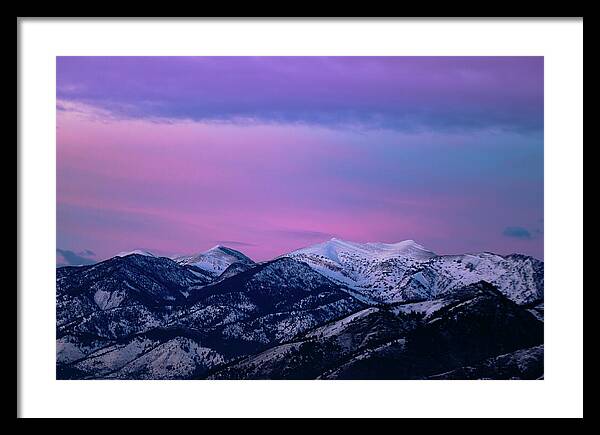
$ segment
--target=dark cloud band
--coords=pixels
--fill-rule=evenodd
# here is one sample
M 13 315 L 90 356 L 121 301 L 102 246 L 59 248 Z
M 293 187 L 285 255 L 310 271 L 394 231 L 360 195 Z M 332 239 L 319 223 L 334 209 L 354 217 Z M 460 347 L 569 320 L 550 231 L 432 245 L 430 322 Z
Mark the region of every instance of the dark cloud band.
M 351 126 L 409 131 L 465 131 L 497 129 L 525 132 L 541 132 L 543 128 L 543 57 L 333 57 L 268 57 L 260 58 L 238 57 L 60 57 L 57 61 L 57 96 L 59 100 L 84 103 L 109 111 L 115 116 L 130 118 L 144 118 L 244 123 L 294 123 L 315 124 L 330 127 Z

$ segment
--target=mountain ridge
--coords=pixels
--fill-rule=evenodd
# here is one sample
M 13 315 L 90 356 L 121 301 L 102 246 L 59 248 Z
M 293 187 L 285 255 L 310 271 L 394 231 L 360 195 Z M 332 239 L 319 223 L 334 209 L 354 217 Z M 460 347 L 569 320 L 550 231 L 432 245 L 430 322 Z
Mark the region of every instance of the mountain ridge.
M 300 250 L 258 264 L 242 253 L 220 245 L 200 254 L 200 262 L 188 257 L 169 258 L 134 252 L 89 265 L 57 267 L 57 375 L 58 379 L 249 379 L 253 378 L 280 379 L 453 378 L 485 376 L 501 379 L 510 377 L 539 379 L 543 374 L 543 268 L 544 263 L 520 254 L 501 256 L 491 253 L 439 256 L 413 241 L 362 244 L 335 239 Z M 321 272 L 318 260 L 328 265 L 336 261 L 338 272 L 350 277 L 378 277 L 377 273 L 393 284 L 389 287 L 348 286 L 329 271 Z
M 500 255 L 488 253 L 450 255 L 438 255 L 412 240 L 388 244 L 376 242 L 360 243 L 335 239 L 300 249 L 284 255 L 305 262 L 319 272 L 333 280 L 352 289 L 356 295 L 374 303 L 386 303 L 414 301 L 433 298 L 458 286 L 473 283 L 483 279 L 497 285 L 508 297 L 521 303 L 531 303 L 543 300 L 543 262 L 532 257 L 519 254 Z

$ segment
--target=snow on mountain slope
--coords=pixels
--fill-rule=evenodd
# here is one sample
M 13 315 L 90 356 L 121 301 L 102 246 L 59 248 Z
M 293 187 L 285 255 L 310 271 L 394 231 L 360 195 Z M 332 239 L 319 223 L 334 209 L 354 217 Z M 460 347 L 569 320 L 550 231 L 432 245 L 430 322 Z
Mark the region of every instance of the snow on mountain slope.
M 254 264 L 253 260 L 242 253 L 233 249 L 218 245 L 205 252 L 196 255 L 175 257 L 174 260 L 181 265 L 187 265 L 194 266 L 211 273 L 216 276 L 220 275 L 224 271 L 231 265 L 236 263 L 240 263 L 248 265 Z
M 150 350 L 139 355 L 107 378 L 134 379 L 180 379 L 196 375 L 201 375 L 203 371 L 223 362 L 223 357 L 212 349 L 201 346 L 195 341 L 185 337 L 178 337 L 155 346 Z
M 520 304 L 529 304 L 543 299 L 543 262 L 531 257 L 516 254 L 503 256 L 488 253 L 447 256 L 439 256 L 411 240 L 391 244 L 381 243 L 359 243 L 334 239 L 292 252 L 285 256 L 307 263 L 315 270 L 336 282 L 349 287 L 350 293 L 366 302 L 390 303 L 428 300 L 459 287 L 484 280 L 496 285 L 507 297 Z
M 170 310 L 165 307 L 184 303 L 188 295 L 197 287 L 203 286 L 206 282 L 184 267 L 167 258 L 135 255 L 117 257 L 89 266 L 57 268 L 56 294 L 57 338 L 70 334 L 92 335 L 105 339 L 116 339 L 153 328 L 164 321 Z
M 265 351 L 252 355 L 216 372 L 210 379 L 315 379 L 326 369 L 339 363 L 358 351 L 386 342 L 416 325 L 414 320 L 405 321 L 407 316 L 396 316 L 386 311 L 375 308 L 367 308 L 351 315 L 327 323 L 298 336 L 292 341 L 275 346 Z
M 490 357 L 541 344 L 543 340 L 543 325 L 524 308 L 509 300 L 489 283 L 479 282 L 456 290 L 437 306 L 413 306 L 406 310 L 397 310 L 393 307 L 369 307 L 311 329 L 293 339 L 216 369 L 208 378 L 215 379 L 418 379 L 476 363 Z M 511 371 L 495 372 L 489 376 L 498 379 L 510 379 Z M 527 379 L 539 377 L 538 372 L 522 375 Z
M 86 373 L 89 378 L 159 379 L 181 379 L 200 372 L 223 362 L 223 357 L 212 349 L 201 346 L 198 342 L 188 337 L 175 334 L 174 336 L 164 341 L 150 335 L 135 336 L 130 342 L 113 344 L 97 350 L 75 362 L 72 367 L 80 373 Z
M 392 302 L 405 301 L 421 299 L 430 299 L 442 294 L 452 291 L 457 288 L 483 280 L 495 285 L 508 298 L 520 304 L 529 304 L 543 300 L 543 262 L 531 257 L 520 255 L 501 256 L 489 253 L 482 253 L 473 255 L 439 256 L 414 266 L 406 271 L 401 281 L 391 288 L 380 293 L 385 300 Z
M 289 253 L 285 256 L 307 263 L 315 270 L 333 280 L 349 287 L 368 297 L 374 295 L 370 289 L 383 289 L 400 280 L 404 271 L 412 265 L 436 256 L 435 254 L 413 241 L 409 240 L 393 244 L 379 243 L 359 243 L 340 240 L 335 238 L 325 242 Z
M 376 347 L 371 346 L 343 362 L 340 366 L 322 375 L 320 379 L 399 379 L 422 378 L 448 372 L 447 367 L 457 368 L 469 366 L 488 358 L 543 344 L 543 324 L 524 308 L 509 300 L 490 284 L 482 281 L 456 290 L 445 305 L 425 312 L 426 316 L 419 321 L 417 328 L 382 346 Z M 485 376 L 494 379 L 509 379 L 516 374 L 513 370 L 497 370 L 492 367 Z M 541 373 L 538 369 L 521 375 L 523 379 L 537 379 Z M 459 374 L 456 379 L 470 379 Z
M 473 365 L 463 367 L 441 374 L 431 376 L 427 379 L 442 379 L 446 380 L 451 379 L 496 379 L 500 378 L 509 379 L 539 379 L 543 377 L 544 369 L 544 344 L 519 350 L 509 353 L 493 357 Z
M 234 340 L 255 345 L 261 345 L 288 339 L 317 325 L 361 309 L 363 305 L 343 291 L 340 287 L 305 264 L 289 258 L 281 258 L 258 264 L 245 271 L 205 287 L 196 295 L 197 301 L 190 309 L 188 313 L 176 321 L 190 329 L 201 330 L 208 328 L 218 328 L 221 339 Z
M 383 260 L 400 256 L 418 259 L 429 258 L 436 255 L 412 240 L 408 240 L 390 244 L 378 242 L 373 242 L 361 243 L 341 240 L 336 238 L 333 238 L 328 241 L 294 251 L 287 256 L 305 254 L 325 257 L 330 260 L 340 264 L 353 258 L 358 256 L 367 258 Z
M 341 334 L 343 332 L 350 327 L 355 320 L 364 318 L 380 310 L 378 308 L 370 307 L 352 314 L 346 317 L 329 323 L 321 327 L 319 327 L 306 334 L 306 338 L 326 338 Z
M 204 372 L 227 360 L 256 352 L 288 340 L 310 329 L 364 308 L 337 285 L 305 264 L 289 258 L 282 258 L 254 265 L 229 277 L 205 285 L 188 269 L 193 266 L 179 264 L 169 259 L 132 255 L 123 258 L 117 257 L 97 265 L 83 268 L 58 268 L 57 284 L 57 376 L 62 379 L 109 378 L 142 379 L 184 379 L 203 376 Z

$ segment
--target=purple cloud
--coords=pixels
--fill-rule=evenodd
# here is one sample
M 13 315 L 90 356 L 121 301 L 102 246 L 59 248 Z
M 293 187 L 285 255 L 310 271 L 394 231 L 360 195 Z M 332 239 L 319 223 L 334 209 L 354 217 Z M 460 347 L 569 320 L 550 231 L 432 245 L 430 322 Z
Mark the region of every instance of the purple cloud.
M 467 131 L 493 129 L 504 129 L 526 132 L 541 132 L 543 121 L 543 57 L 278 57 L 272 58 L 232 57 L 58 57 L 57 62 L 57 99 L 94 105 L 121 117 L 187 120 L 216 122 L 301 123 L 338 127 L 383 128 L 406 131 Z

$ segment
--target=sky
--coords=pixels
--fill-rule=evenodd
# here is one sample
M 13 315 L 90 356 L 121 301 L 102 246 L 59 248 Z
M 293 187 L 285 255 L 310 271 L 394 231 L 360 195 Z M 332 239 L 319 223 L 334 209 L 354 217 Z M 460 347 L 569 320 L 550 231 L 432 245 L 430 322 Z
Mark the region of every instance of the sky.
M 522 253 L 543 259 L 543 57 L 57 57 L 57 261 L 61 264 L 84 264 L 107 258 L 125 250 L 146 249 L 160 255 L 200 253 L 218 244 L 234 248 L 259 261 L 333 238 L 363 242 L 395 242 L 412 239 L 439 254 L 494 252 L 499 254 Z

